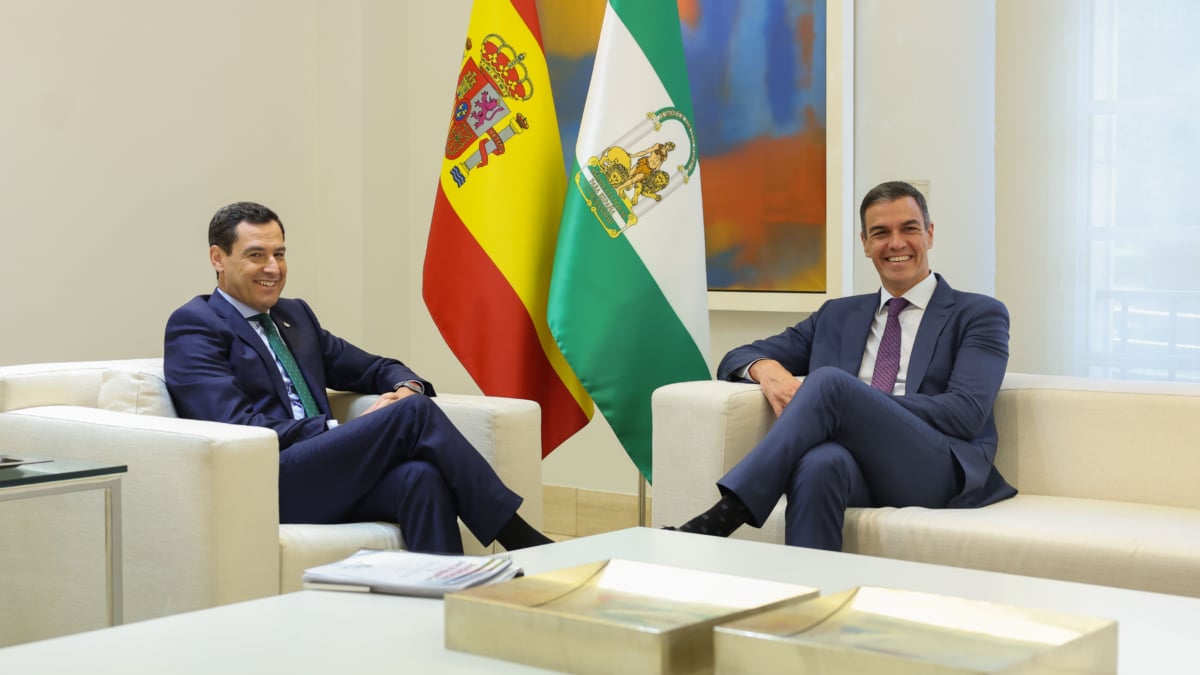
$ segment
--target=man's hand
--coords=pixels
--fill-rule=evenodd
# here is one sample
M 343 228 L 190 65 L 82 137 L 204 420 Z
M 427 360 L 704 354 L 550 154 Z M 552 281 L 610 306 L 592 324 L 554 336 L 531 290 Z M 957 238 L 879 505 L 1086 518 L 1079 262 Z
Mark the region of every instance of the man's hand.
M 764 359 L 753 363 L 748 372 L 751 379 L 761 384 L 763 393 L 778 417 L 790 401 L 802 383 L 776 360 Z
M 402 387 L 395 391 L 381 394 L 377 400 L 361 414 L 365 415 L 383 408 L 397 401 L 409 396 L 417 395 L 415 391 Z

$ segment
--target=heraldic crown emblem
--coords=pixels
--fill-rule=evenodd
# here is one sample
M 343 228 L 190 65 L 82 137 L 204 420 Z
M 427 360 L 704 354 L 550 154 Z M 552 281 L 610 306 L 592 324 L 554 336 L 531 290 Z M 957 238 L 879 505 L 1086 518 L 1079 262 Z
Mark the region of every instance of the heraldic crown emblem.
M 528 67 L 524 64 L 525 54 L 520 54 L 499 34 L 491 33 L 482 40 L 479 53 L 481 69 L 488 74 L 500 90 L 501 95 L 506 98 L 525 101 L 533 96 L 533 85 L 529 78 Z

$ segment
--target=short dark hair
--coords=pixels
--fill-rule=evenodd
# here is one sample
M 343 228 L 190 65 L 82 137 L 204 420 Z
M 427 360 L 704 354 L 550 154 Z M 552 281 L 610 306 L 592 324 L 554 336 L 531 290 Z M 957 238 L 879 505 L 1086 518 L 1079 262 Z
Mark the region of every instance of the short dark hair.
M 232 253 L 232 247 L 237 239 L 237 226 L 244 221 L 251 224 L 266 224 L 273 221 L 279 224 L 281 233 L 285 233 L 282 221 L 274 211 L 267 207 L 253 202 L 238 202 L 219 208 L 211 219 L 208 232 L 209 246 L 217 245 L 227 254 Z
M 866 236 L 865 219 L 865 213 L 870 206 L 882 203 L 889 203 L 907 197 L 912 197 L 920 209 L 923 219 L 923 228 L 928 229 L 930 218 L 927 203 L 923 194 L 909 183 L 901 181 L 888 181 L 880 184 L 870 190 L 863 198 L 860 208 L 861 235 Z

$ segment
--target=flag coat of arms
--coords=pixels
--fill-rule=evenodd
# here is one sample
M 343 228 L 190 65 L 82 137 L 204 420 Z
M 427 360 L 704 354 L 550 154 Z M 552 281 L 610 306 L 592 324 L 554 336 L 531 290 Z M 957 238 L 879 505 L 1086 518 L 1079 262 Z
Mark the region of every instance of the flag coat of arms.
M 653 390 L 667 383 L 711 378 L 703 225 L 699 164 L 677 6 L 674 2 L 608 1 L 572 168 L 569 175 L 548 306 L 548 323 L 564 355 L 643 476 L 652 479 L 650 400 Z
M 549 284 L 565 185 L 560 138 L 534 0 L 476 0 L 473 7 L 452 107 L 424 265 L 422 297 L 448 345 L 486 395 L 531 399 L 541 405 L 543 456 L 589 422 L 593 404 L 556 345 L 546 321 Z

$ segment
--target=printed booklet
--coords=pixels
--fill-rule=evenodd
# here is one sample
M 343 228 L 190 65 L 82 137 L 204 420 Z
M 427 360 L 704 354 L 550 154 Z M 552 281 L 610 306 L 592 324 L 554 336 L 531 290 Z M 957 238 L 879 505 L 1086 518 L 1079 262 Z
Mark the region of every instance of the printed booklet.
M 344 560 L 307 569 L 302 578 L 307 588 L 337 590 L 359 590 L 380 593 L 429 597 L 440 597 L 448 593 L 486 584 L 496 583 L 524 575 L 508 556 L 464 556 L 416 553 L 402 550 L 382 550 L 362 549 Z

